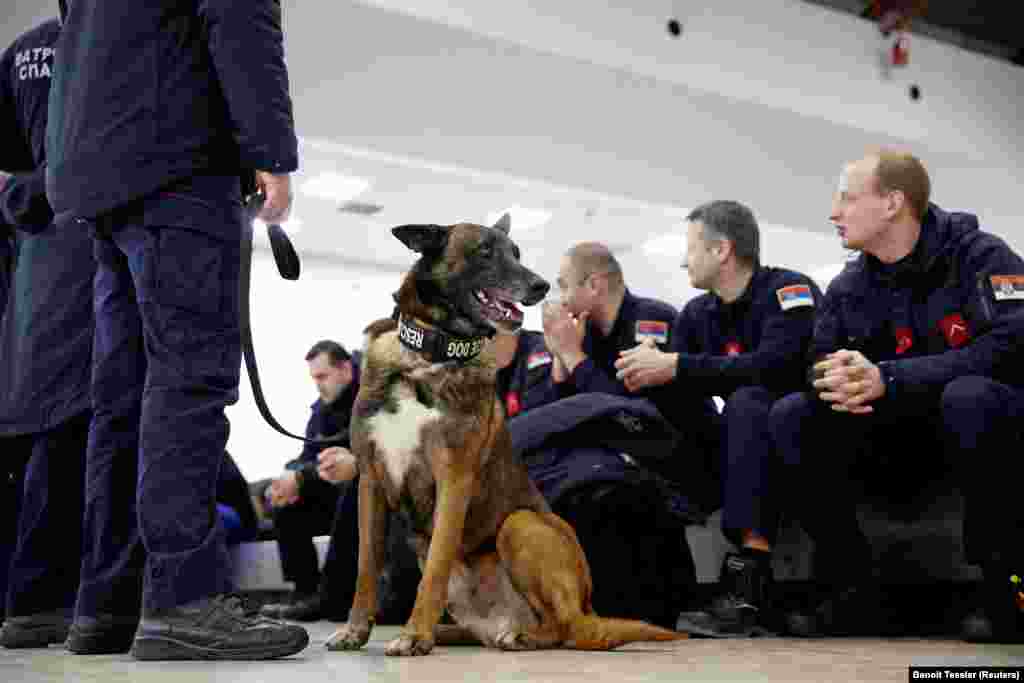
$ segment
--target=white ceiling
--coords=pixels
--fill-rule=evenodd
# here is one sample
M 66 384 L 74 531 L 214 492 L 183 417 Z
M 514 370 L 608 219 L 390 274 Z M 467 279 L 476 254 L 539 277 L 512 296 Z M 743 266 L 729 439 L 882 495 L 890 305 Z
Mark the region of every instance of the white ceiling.
M 301 153 L 294 213 L 303 224 L 292 236 L 304 259 L 397 272 L 413 260 L 388 229 L 406 222 L 483 222 L 492 212 L 514 205 L 550 210 L 551 221 L 532 232 L 512 228 L 528 264 L 553 279 L 561 253 L 580 240 L 603 240 L 618 254 L 632 289 L 677 303 L 694 294 L 679 266 L 683 251 L 678 241 L 657 254 L 643 249 L 645 241 L 667 234 L 682 236 L 685 211 L 712 198 L 736 198 L 749 204 L 762 222 L 763 261 L 812 273 L 846 258 L 827 220 L 829 198 L 841 163 L 870 145 L 910 143 L 930 166 L 939 203 L 979 211 L 985 224 L 1015 244 L 1021 213 L 1018 201 L 1024 145 L 1019 114 L 1020 77 L 971 55 L 954 55 L 922 40 L 915 43 L 912 66 L 893 79 L 879 80 L 872 25 L 812 5 L 785 0 L 758 3 L 724 0 L 714 4 L 685 0 L 639 0 L 630 6 L 565 0 L 544 7 L 528 2 L 338 0 L 327 3 L 284 0 L 286 46 Z M 355 199 L 383 207 L 371 218 L 339 212 L 337 203 L 303 194 L 302 184 L 326 170 L 366 178 L 371 187 Z M 13 0 L 0 30 L 5 45 L 25 28 L 53 14 L 56 4 Z M 663 27 L 668 16 L 678 16 L 685 28 L 681 40 L 668 38 Z M 911 103 L 905 95 L 910 77 L 923 85 L 924 103 Z
M 295 245 L 304 258 L 329 258 L 337 263 L 399 271 L 408 267 L 414 257 L 391 233 L 389 228 L 406 223 L 453 223 L 465 221 L 483 223 L 496 212 L 515 206 L 547 210 L 552 218 L 542 226 L 526 230 L 518 229 L 513 216 L 512 234 L 521 247 L 524 262 L 549 279 L 554 279 L 562 253 L 576 242 L 594 240 L 608 244 L 621 261 L 629 283 L 634 289 L 678 303 L 681 294 L 691 293 L 685 273 L 681 269 L 687 207 L 655 204 L 472 169 L 406 158 L 315 140 L 301 139 L 302 168 L 294 176 L 295 199 L 293 215 L 300 225 L 288 228 Z M 762 224 L 764 261 L 812 272 L 846 257 L 835 236 Z M 340 211 L 341 203 L 310 195 L 302 190 L 308 181 L 324 173 L 338 173 L 365 179 L 370 186 L 353 200 L 381 207 L 372 217 Z

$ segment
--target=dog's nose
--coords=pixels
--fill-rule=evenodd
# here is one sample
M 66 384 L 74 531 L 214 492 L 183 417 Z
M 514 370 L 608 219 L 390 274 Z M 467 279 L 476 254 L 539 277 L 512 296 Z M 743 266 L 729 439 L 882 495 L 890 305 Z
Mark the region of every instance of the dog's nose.
M 550 289 L 550 284 L 543 279 L 539 279 L 530 284 L 528 300 L 531 303 L 535 303 L 543 299 Z

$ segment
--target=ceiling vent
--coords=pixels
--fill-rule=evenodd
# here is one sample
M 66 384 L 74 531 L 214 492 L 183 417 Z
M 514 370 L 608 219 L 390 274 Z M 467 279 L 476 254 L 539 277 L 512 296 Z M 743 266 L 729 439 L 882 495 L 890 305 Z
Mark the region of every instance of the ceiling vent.
M 338 211 L 340 212 L 366 216 L 377 214 L 382 210 L 382 206 L 366 202 L 352 201 L 348 201 L 339 205 Z

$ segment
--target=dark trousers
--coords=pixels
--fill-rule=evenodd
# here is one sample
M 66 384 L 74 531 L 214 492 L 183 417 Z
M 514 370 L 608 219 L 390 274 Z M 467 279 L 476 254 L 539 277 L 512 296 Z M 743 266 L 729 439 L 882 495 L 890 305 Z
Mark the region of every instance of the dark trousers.
M 294 583 L 296 593 L 311 594 L 316 592 L 320 579 L 319 563 L 312 537 L 330 534 L 339 496 L 339 487 L 325 483 L 318 485 L 312 482 L 304 487 L 302 498 L 296 503 L 274 510 L 273 519 L 284 579 Z
M 921 480 L 933 479 L 952 470 L 965 501 L 964 538 L 968 559 L 984 566 L 996 562 L 1020 562 L 1024 557 L 1018 537 L 1024 521 L 1024 509 L 1015 504 L 1019 482 L 1011 463 L 1021 447 L 1024 392 L 983 377 L 967 376 L 952 381 L 936 396 L 915 397 L 898 403 L 879 400 L 874 413 L 863 415 L 838 414 L 810 393 L 790 394 L 773 405 L 771 416 L 776 444 L 789 482 L 787 501 L 816 545 L 816 574 L 825 583 L 849 583 L 864 579 L 871 570 L 871 549 L 857 521 L 856 505 L 865 485 L 886 486 L 891 497 L 911 498 Z
M 353 601 L 358 570 L 359 532 L 358 516 L 359 478 L 355 477 L 345 488 L 338 500 L 319 588 L 328 618 L 340 620 L 346 618 Z M 386 559 L 378 580 L 378 624 L 403 624 L 409 619 L 419 584 L 422 577 L 417 558 L 409 543 L 411 528 L 402 514 L 388 512 Z
M 735 391 L 725 402 L 723 413 L 723 426 L 724 430 L 720 477 L 723 514 L 722 525 L 724 533 L 737 545 L 741 543 L 743 530 L 752 530 L 774 541 L 778 524 L 778 494 L 773 480 L 779 468 L 771 432 L 770 411 L 779 395 L 761 387 L 743 387 Z
M 188 180 L 91 221 L 97 270 L 94 285 L 95 332 L 92 381 L 94 416 L 89 436 L 86 476 L 85 546 L 76 612 L 81 615 L 137 615 L 140 605 L 144 613 L 153 613 L 224 591 L 228 585 L 228 557 L 214 497 L 229 428 L 223 408 L 237 400 L 241 358 L 238 313 L 239 237 L 243 216 L 237 178 L 207 177 Z
M 21 616 L 74 607 L 82 542 L 83 481 L 90 416 L 85 412 L 46 432 L 12 437 L 3 440 L 5 466 L 8 470 L 9 506 L 7 513 L 15 530 L 6 567 L 9 571 L 5 581 L 6 611 L 7 616 Z

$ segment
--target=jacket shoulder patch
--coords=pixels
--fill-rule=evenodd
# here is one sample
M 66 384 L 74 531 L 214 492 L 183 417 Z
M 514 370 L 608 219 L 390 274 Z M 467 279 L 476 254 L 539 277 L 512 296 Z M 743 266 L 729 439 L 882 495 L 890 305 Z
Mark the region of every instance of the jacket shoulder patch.
M 991 275 L 990 280 L 992 287 L 994 297 L 996 301 L 1013 300 L 1024 300 L 1024 275 Z
M 797 284 L 780 288 L 775 291 L 781 308 L 784 311 L 799 307 L 814 307 L 814 301 L 810 286 L 805 284 Z
M 639 320 L 636 322 L 635 335 L 635 341 L 640 344 L 647 339 L 651 339 L 658 344 L 664 344 L 668 342 L 669 325 L 666 321 L 650 320 Z

